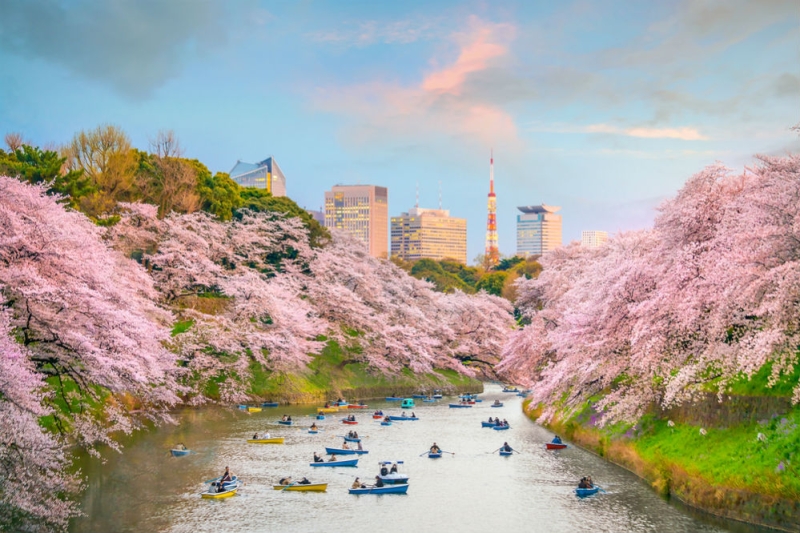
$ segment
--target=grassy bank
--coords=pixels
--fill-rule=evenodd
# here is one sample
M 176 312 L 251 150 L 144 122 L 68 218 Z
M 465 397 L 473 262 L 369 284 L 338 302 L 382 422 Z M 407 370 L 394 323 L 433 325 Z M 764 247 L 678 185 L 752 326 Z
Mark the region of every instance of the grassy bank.
M 775 390 L 759 386 L 757 375 L 752 381 L 735 385 L 730 390 L 731 396 L 723 405 L 711 394 L 695 404 L 668 411 L 653 410 L 635 425 L 621 424 L 598 426 L 602 413 L 596 413 L 590 400 L 579 412 L 551 420 L 546 426 L 570 441 L 630 470 L 649 482 L 654 489 L 667 498 L 676 498 L 688 505 L 719 516 L 766 526 L 785 531 L 800 532 L 800 406 L 792 406 L 787 398 L 776 395 Z M 525 403 L 525 410 L 532 419 L 538 418 L 540 410 Z M 784 378 L 788 382 L 798 379 L 795 375 Z M 779 390 L 792 390 L 785 382 Z
M 253 378 L 246 384 L 248 393 L 256 400 L 275 401 L 294 403 L 311 403 L 334 399 L 341 397 L 350 400 L 376 398 L 394 395 L 407 396 L 423 391 L 430 392 L 435 388 L 448 392 L 474 392 L 483 390 L 483 383 L 451 370 L 439 370 L 426 374 L 414 374 L 409 368 L 388 376 L 368 368 L 366 364 L 356 361 L 357 348 L 346 349 L 330 339 L 321 354 L 315 356 L 304 372 L 290 373 L 270 372 L 254 362 L 250 368 Z M 212 388 L 206 393 L 212 398 L 219 393 Z

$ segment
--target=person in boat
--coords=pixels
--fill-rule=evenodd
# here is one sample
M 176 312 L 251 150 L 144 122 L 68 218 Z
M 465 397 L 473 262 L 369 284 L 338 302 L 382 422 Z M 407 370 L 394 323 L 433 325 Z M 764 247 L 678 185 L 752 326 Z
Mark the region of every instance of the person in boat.
M 282 417 L 282 421 L 287 421 L 287 416 L 285 413 Z
M 560 436 L 557 435 L 553 438 L 552 443 L 557 444 L 562 444 L 562 440 L 561 440 Z
M 387 476 L 389 473 L 389 471 L 385 464 L 383 465 L 380 470 L 380 475 L 383 476 Z
M 344 440 L 342 445 L 341 448 L 348 451 L 349 447 L 346 440 Z
M 588 485 L 586 476 L 585 478 L 584 476 L 580 481 L 578 487 L 580 489 L 585 489 L 590 488 Z
M 252 438 L 253 440 L 257 440 L 258 438 L 258 432 L 254 433 L 254 434 Z
M 396 463 L 394 463 L 391 468 L 390 473 L 393 474 L 398 472 L 398 467 Z
M 505 427 L 506 426 L 508 426 L 508 423 L 506 419 L 503 420 L 501 425 Z
M 331 456 L 328 461 L 329 462 L 333 462 L 337 461 L 335 454 L 331 454 Z
M 591 476 L 587 476 L 586 480 L 587 488 L 594 488 L 593 482 Z
M 180 450 L 182 451 L 186 450 L 186 448 L 184 444 L 180 443 L 178 443 L 175 447 L 176 450 Z
M 312 483 L 305 477 L 304 477 L 296 484 L 309 485 Z
M 337 403 L 343 403 L 344 401 L 341 397 L 337 399 Z
M 286 420 L 286 421 L 290 422 L 292 421 L 292 417 L 290 416 L 288 416 Z
M 414 412 L 412 410 L 411 417 L 412 418 L 416 418 L 416 416 Z
M 324 408 L 330 408 L 330 403 L 328 402 L 326 402 L 324 406 Z
M 313 460 L 315 463 L 324 462 L 323 458 L 320 457 L 317 453 L 318 452 L 314 452 L 314 456 Z
M 356 477 L 352 485 L 351 484 L 351 489 L 357 489 L 362 488 L 362 485 L 358 477 Z
M 389 415 L 385 416 L 384 421 L 385 422 L 390 422 L 391 420 L 389 416 L 387 416 Z
M 309 428 L 312 430 L 316 430 L 318 429 L 316 423 L 314 422 L 312 422 L 312 426 Z
M 279 484 L 283 486 L 287 486 L 291 484 L 291 477 L 286 477 L 281 479 L 280 478 Z
M 504 442 L 504 444 L 502 448 L 502 450 L 506 452 L 510 452 L 514 450 L 509 446 L 510 445 L 506 442 Z
M 357 448 L 359 451 L 363 451 L 362 443 L 359 441 L 357 444 Z
M 358 435 L 357 431 L 352 431 L 352 438 L 359 438 Z
M 434 442 L 432 446 L 430 448 L 430 452 L 433 453 L 440 453 L 441 450 L 435 442 Z
M 223 485 L 224 483 L 232 481 L 232 476 L 229 470 L 229 466 L 226 466 L 224 473 L 221 477 L 219 482 L 218 485 Z
M 374 487 L 379 488 L 384 486 L 384 483 L 380 476 L 376 476 L 375 479 L 376 481 Z

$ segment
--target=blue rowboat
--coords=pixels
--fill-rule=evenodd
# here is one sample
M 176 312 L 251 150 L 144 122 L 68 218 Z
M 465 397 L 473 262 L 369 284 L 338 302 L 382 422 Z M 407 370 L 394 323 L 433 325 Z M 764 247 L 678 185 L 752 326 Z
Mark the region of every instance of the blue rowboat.
M 309 429 L 308 432 L 310 434 L 316 434 L 320 431 L 317 430 L 313 430 Z
M 291 426 L 293 423 L 293 421 L 286 421 L 280 420 L 276 422 L 278 423 L 278 424 Z
M 392 424 L 391 422 L 383 421 L 381 421 L 381 425 L 384 426 L 391 426 Z
M 435 452 L 437 453 L 432 452 L 428 452 L 428 457 L 432 459 L 439 458 L 443 457 L 442 456 L 442 452 Z
M 585 497 L 590 496 L 595 494 L 599 491 L 599 487 L 596 486 L 592 488 L 577 488 L 576 487 L 575 492 L 578 497 Z
M 390 415 L 389 418 L 393 421 L 416 421 L 420 419 L 417 417 L 398 416 L 394 416 Z
M 473 397 L 473 399 L 474 401 L 479 403 L 483 401 L 482 399 L 475 397 Z
M 449 404 L 449 407 L 452 408 L 471 408 L 472 406 L 473 405 L 465 404 Z
M 431 403 L 437 401 L 434 399 L 426 399 L 428 398 L 421 400 L 425 403 Z
M 327 454 L 346 455 L 360 455 L 370 453 L 366 450 L 348 449 L 340 449 L 328 447 L 325 448 Z
M 407 398 L 402 400 L 401 408 L 406 409 L 414 408 L 415 404 L 412 398 Z
M 261 407 L 277 407 L 279 406 L 279 402 L 263 402 L 261 405 Z
M 349 489 L 349 494 L 404 494 L 408 491 L 409 484 L 392 484 L 390 485 L 386 485 L 382 487 L 372 487 L 353 489 Z
M 500 403 L 496 404 L 492 404 L 491 407 L 496 408 L 503 407 L 503 403 Z
M 321 420 L 325 420 L 325 415 L 323 414 L 318 414 L 316 417 L 316 419 Z
M 428 397 L 425 395 L 412 395 L 412 398 L 417 399 L 424 399 Z
M 513 451 L 508 451 L 500 450 L 499 453 L 500 456 L 509 456 L 513 454 Z
M 487 427 L 491 427 L 492 428 L 496 426 L 496 423 L 492 422 L 490 422 L 482 421 L 481 423 L 483 428 Z
M 185 449 L 171 449 L 170 451 L 173 457 L 180 457 L 185 456 L 191 453 L 191 450 Z
M 388 401 L 402 401 L 403 399 L 404 398 L 396 397 L 386 397 L 385 400 Z
M 510 426 L 506 425 L 502 425 L 504 426 L 495 426 L 491 429 L 498 430 L 506 430 L 510 429 Z
M 355 438 L 347 436 L 344 436 L 342 437 L 345 441 L 350 442 L 361 442 L 361 438 L 357 437 Z
M 357 466 L 358 459 L 353 459 L 351 460 L 332 461 L 324 462 L 314 462 L 310 463 L 310 467 L 353 467 Z
M 245 405 L 238 405 L 238 409 L 243 410 L 247 410 L 247 406 Z

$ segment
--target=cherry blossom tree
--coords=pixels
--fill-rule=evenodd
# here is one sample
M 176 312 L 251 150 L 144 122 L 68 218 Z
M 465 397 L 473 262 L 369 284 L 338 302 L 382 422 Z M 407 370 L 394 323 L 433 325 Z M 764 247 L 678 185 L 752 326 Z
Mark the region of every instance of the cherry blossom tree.
M 595 393 L 605 394 L 597 409 L 606 410 L 607 420 L 635 420 L 653 401 L 667 406 L 689 400 L 702 384 L 714 381 L 722 398 L 730 381 L 749 376 L 770 362 L 773 383 L 797 364 L 800 288 L 800 238 L 797 221 L 800 217 L 800 156 L 760 157 L 755 166 L 738 175 L 720 165 L 710 166 L 691 178 L 675 198 L 663 204 L 653 229 L 621 234 L 599 249 L 585 249 L 573 244 L 546 255 L 542 260 L 544 271 L 538 279 L 518 281 L 518 303 L 530 325 L 511 334 L 499 371 L 534 386 L 534 398 L 551 406 L 566 393 L 568 406 L 576 406 Z M 796 388 L 793 401 L 800 401 L 800 387 Z

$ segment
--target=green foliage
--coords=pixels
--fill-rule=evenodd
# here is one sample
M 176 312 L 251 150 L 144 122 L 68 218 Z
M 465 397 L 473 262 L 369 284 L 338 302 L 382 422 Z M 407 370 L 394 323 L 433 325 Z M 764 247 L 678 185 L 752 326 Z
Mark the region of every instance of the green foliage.
M 441 263 L 430 259 L 420 259 L 414 263 L 411 269 L 411 275 L 419 279 L 424 279 L 429 281 L 434 284 L 437 291 L 444 292 L 452 292 L 457 289 L 471 294 L 475 290 L 454 273 L 445 271 Z
M 189 330 L 194 324 L 194 320 L 190 319 L 190 320 L 176 322 L 171 332 L 171 336 L 175 336 L 183 333 Z
M 488 293 L 497 296 L 502 296 L 502 293 L 505 282 L 509 274 L 501 271 L 502 272 L 491 272 L 483 275 L 476 285 L 476 291 L 484 290 Z
M 500 260 L 498 264 L 494 268 L 495 271 L 506 271 L 510 270 L 519 263 L 524 262 L 523 258 L 519 256 L 513 256 L 509 257 L 506 257 Z
M 223 221 L 231 220 L 233 216 L 234 210 L 242 206 L 243 202 L 240 193 L 241 187 L 237 184 L 225 173 L 217 173 L 212 177 L 209 171 L 198 175 L 198 190 L 201 200 L 201 208 L 205 211 L 213 214 Z

